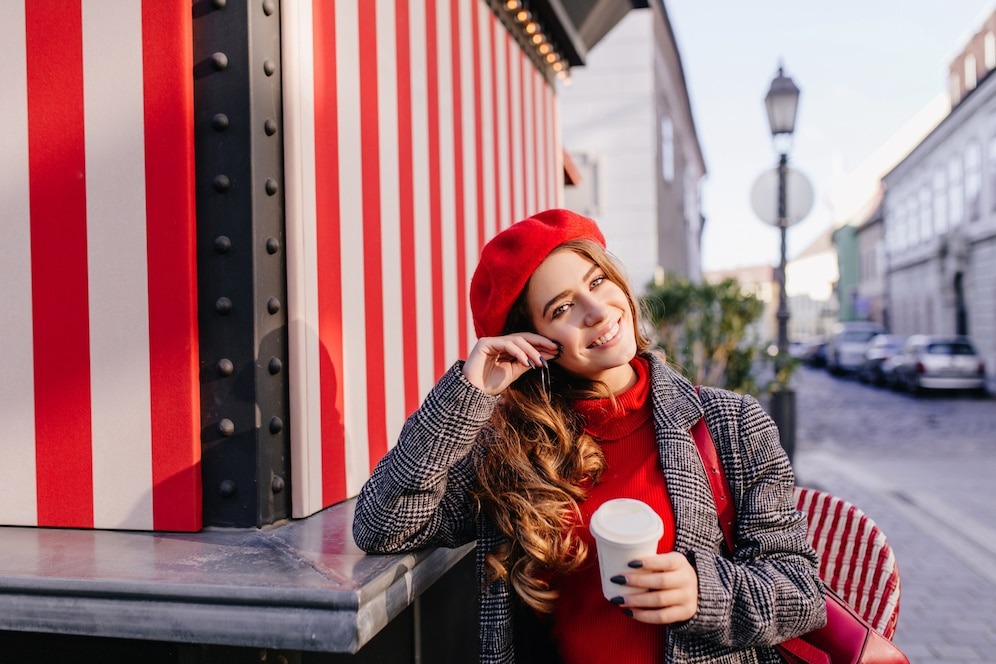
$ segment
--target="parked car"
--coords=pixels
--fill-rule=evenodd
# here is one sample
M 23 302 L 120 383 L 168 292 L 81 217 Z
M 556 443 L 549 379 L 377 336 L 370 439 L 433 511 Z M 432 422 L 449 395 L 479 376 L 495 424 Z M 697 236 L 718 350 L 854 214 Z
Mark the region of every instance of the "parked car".
M 913 335 L 907 340 L 902 354 L 893 359 L 893 385 L 914 392 L 924 389 L 944 389 L 985 391 L 985 364 L 968 338 L 959 336 Z
M 816 339 L 807 343 L 801 359 L 806 365 L 814 367 L 826 367 L 826 353 L 827 341 Z
M 883 385 L 887 382 L 883 369 L 883 363 L 890 358 L 901 353 L 906 339 L 903 335 L 879 334 L 871 339 L 866 350 L 864 361 L 859 371 L 859 379 L 863 382 L 868 382 L 877 385 Z
M 860 369 L 864 362 L 866 350 L 871 339 L 877 335 L 885 333 L 884 327 L 876 323 L 865 321 L 851 321 L 837 324 L 827 346 L 827 367 L 833 373 L 854 372 Z

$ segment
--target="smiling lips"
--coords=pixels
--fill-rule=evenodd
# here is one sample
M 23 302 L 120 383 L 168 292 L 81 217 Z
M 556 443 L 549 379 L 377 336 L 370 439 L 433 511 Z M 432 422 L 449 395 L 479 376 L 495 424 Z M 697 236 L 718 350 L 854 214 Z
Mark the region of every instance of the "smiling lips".
M 610 328 L 609 330 L 597 338 L 597 339 L 586 347 L 590 349 L 599 347 L 613 340 L 618 334 L 620 330 L 620 322 L 618 319 Z

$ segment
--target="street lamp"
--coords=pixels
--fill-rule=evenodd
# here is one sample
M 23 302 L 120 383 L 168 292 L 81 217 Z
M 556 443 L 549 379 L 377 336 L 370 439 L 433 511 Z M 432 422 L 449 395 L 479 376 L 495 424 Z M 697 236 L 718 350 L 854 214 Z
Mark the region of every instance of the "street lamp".
M 788 355 L 788 327 L 789 315 L 785 285 L 786 261 L 786 233 L 788 225 L 786 180 L 788 169 L 788 150 L 794 130 L 800 91 L 791 79 L 784 74 L 781 66 L 764 100 L 774 144 L 779 153 L 778 174 L 778 202 L 777 223 L 780 233 L 780 259 L 777 277 L 779 294 L 777 317 L 778 328 L 777 353 L 775 364 L 777 390 L 773 391 L 771 397 L 772 416 L 778 426 L 782 444 L 790 459 L 794 456 L 795 440 L 795 396 L 788 383 L 787 371 Z

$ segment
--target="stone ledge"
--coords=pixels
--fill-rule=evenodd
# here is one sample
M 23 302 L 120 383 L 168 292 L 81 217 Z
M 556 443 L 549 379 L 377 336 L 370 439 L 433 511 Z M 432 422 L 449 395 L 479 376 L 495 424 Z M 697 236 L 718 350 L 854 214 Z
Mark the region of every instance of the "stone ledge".
M 367 556 L 355 546 L 351 534 L 354 500 L 331 507 L 311 517 L 265 531 L 254 529 L 211 529 L 191 534 L 0 527 L 0 630 L 325 652 L 354 653 L 473 549 L 472 543 L 458 549 L 431 549 L 411 554 Z

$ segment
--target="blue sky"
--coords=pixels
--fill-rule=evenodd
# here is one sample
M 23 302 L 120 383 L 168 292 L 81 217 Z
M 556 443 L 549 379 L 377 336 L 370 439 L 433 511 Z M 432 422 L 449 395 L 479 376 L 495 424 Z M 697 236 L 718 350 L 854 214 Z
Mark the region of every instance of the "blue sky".
M 808 176 L 816 195 L 811 215 L 788 230 L 789 257 L 795 255 L 834 222 L 826 200 L 835 161 L 847 170 L 855 167 L 947 87 L 948 64 L 995 6 L 991 0 L 838 0 L 834 2 L 775 0 L 665 0 L 680 52 L 708 174 L 703 186 L 703 206 L 707 221 L 702 247 L 705 270 L 778 262 L 778 231 L 757 219 L 750 206 L 750 189 L 759 175 L 777 163 L 762 101 L 780 63 L 802 91 L 790 164 Z

